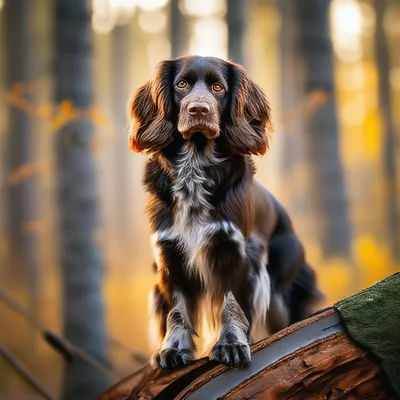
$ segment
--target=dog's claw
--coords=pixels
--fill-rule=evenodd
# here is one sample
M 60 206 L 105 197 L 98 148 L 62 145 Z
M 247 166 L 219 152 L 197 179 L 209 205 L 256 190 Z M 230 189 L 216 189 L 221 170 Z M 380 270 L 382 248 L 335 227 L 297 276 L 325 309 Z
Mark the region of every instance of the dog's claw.
M 187 349 L 166 348 L 162 350 L 155 356 L 155 360 L 156 364 L 165 369 L 169 369 L 186 366 L 187 365 L 194 361 L 194 356 L 192 351 Z
M 228 342 L 217 342 L 212 349 L 210 355 L 210 359 L 214 360 L 231 367 L 245 367 L 250 364 L 251 360 L 251 353 L 249 344 L 238 342 L 234 343 Z

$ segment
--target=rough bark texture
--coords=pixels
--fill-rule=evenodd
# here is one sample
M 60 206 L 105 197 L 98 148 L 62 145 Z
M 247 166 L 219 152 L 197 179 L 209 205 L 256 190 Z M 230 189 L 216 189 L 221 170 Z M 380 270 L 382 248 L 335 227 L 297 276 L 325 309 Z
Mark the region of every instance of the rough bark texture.
M 292 354 L 254 377 L 243 385 L 236 388 L 222 399 L 238 400 L 245 399 L 278 399 L 293 400 L 326 399 L 365 399 L 376 400 L 391 399 L 390 394 L 382 387 L 381 372 L 379 365 L 375 364 L 365 351 L 351 343 L 349 338 L 339 334 L 327 340 L 319 342 L 298 352 Z
M 93 127 L 88 119 L 79 118 L 62 127 L 56 135 L 60 224 L 60 243 L 63 296 L 63 329 L 65 337 L 103 363 L 107 362 L 105 327 L 101 288 L 103 272 L 103 263 L 99 249 L 95 242 L 95 234 L 99 221 L 94 159 L 91 150 Z M 92 105 L 92 89 L 90 65 L 91 51 L 90 14 L 85 1 L 79 0 L 57 0 L 55 7 L 55 54 L 56 66 L 55 94 L 57 102 L 69 99 L 78 109 L 86 109 Z M 76 359 L 73 365 L 67 365 L 65 372 L 63 400 L 91 399 L 108 385 L 107 379 L 82 360 Z
M 390 84 L 390 67 L 391 69 L 390 57 L 386 34 L 384 28 L 384 18 L 386 9 L 389 2 L 386 0 L 374 0 L 374 5 L 376 14 L 375 43 L 375 49 L 377 66 L 379 95 L 379 102 L 383 132 L 383 149 L 382 154 L 384 178 L 385 179 L 386 191 L 385 197 L 386 201 L 386 219 L 385 223 L 388 228 L 388 239 L 391 252 L 396 258 L 400 260 L 400 216 L 397 175 L 396 158 L 397 147 L 395 126 L 392 105 L 392 98 Z
M 329 14 L 330 0 L 317 0 L 297 1 L 293 0 L 296 4 L 298 13 L 300 32 L 300 49 L 304 58 L 305 72 L 305 89 L 307 93 L 317 90 L 322 90 L 329 95 L 328 101 L 313 114 L 309 116 L 306 126 L 309 137 L 309 158 L 311 166 L 312 192 L 310 197 L 316 211 L 319 235 L 324 256 L 338 256 L 351 257 L 351 225 L 349 220 L 348 205 L 345 180 L 339 149 L 339 130 L 335 98 L 334 79 L 334 67 L 329 25 Z

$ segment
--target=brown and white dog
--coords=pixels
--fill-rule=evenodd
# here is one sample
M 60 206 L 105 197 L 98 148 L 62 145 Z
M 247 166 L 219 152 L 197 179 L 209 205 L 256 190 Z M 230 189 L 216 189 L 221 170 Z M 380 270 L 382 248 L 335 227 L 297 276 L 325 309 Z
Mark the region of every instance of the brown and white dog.
M 151 225 L 153 246 L 159 280 L 151 294 L 150 310 L 157 325 L 158 343 L 154 359 L 161 367 L 168 368 L 186 365 L 195 359 L 196 341 L 204 327 L 217 329 L 217 339 L 210 353 L 210 358 L 231 366 L 245 366 L 251 361 L 250 344 L 258 327 L 265 328 L 271 333 L 308 316 L 319 297 L 314 273 L 305 260 L 303 248 L 295 234 L 287 213 L 271 194 L 253 180 L 255 170 L 251 156 L 264 154 L 268 148 L 268 133 L 271 129 L 271 109 L 261 89 L 249 79 L 244 69 L 233 63 L 210 57 L 194 56 L 160 62 L 154 78 L 139 89 L 131 102 L 130 111 L 133 122 L 130 137 L 130 148 L 136 152 L 144 152 L 150 155 L 145 167 L 144 184 L 149 196 L 147 209 Z

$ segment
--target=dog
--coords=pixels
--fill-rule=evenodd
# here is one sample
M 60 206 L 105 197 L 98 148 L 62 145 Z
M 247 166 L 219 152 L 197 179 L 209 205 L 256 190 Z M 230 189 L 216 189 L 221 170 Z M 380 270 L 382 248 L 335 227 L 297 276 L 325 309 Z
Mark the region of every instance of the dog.
M 158 280 L 150 295 L 151 333 L 155 334 L 156 345 L 153 362 L 166 369 L 187 365 L 196 359 L 199 344 L 212 330 L 216 335 L 209 355 L 211 359 L 232 367 L 244 367 L 251 362 L 250 343 L 255 340 L 256 331 L 262 329 L 268 333 L 274 333 L 310 314 L 320 298 L 314 271 L 306 262 L 303 247 L 295 233 L 287 213 L 274 197 L 254 180 L 255 168 L 251 157 L 265 154 L 268 148 L 269 134 L 272 130 L 271 107 L 262 90 L 247 75 L 242 66 L 212 57 L 189 56 L 160 62 L 154 78 L 139 88 L 130 104 L 129 111 L 132 123 L 129 139 L 130 148 L 135 152 L 143 152 L 149 156 L 145 166 L 143 184 L 149 196 L 147 208 L 152 234 L 152 243 Z

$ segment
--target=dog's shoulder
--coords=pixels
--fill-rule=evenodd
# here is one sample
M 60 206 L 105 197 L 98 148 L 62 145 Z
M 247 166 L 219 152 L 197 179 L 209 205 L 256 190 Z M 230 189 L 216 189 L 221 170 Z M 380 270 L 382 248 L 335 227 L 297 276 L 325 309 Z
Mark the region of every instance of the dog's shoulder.
M 150 193 L 154 194 L 158 197 L 168 202 L 168 200 L 172 199 L 172 180 L 161 159 L 156 157 L 152 157 L 147 160 L 145 164 L 143 178 L 143 184 L 146 191 Z

